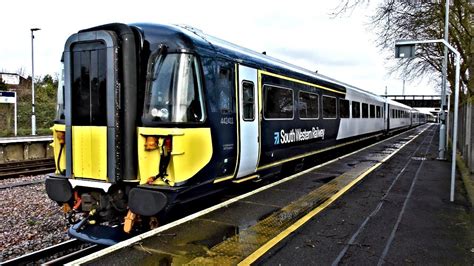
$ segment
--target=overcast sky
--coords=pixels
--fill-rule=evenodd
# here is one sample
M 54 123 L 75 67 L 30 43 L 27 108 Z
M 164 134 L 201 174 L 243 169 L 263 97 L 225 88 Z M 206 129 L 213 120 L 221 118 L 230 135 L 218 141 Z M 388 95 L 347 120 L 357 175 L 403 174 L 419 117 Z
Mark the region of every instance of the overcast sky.
M 117 22 L 127 23 L 142 22 L 185 24 L 198 28 L 209 34 L 259 52 L 266 51 L 268 55 L 295 64 L 378 94 L 383 94 L 387 85 L 389 94 L 401 94 L 403 81 L 396 76 L 388 76 L 387 66 L 394 63 L 395 58 L 390 62 L 385 61 L 387 54 L 382 54 L 375 45 L 376 36 L 372 34 L 373 30 L 367 26 L 369 15 L 373 14 L 373 7 L 378 1 L 371 1 L 371 6 L 357 9 L 350 15 L 334 19 L 329 15 L 337 5 L 338 1 L 309 0 L 273 1 L 244 0 L 234 1 L 213 1 L 209 0 L 189 1 L 139 1 L 105 0 L 53 1 L 16 0 L 12 1 L 2 1 L 0 21 L 0 71 L 15 72 L 22 69 L 25 75 L 31 75 L 31 37 L 30 28 L 41 28 L 35 35 L 34 49 L 35 53 L 35 76 L 49 74 L 53 75 L 58 72 L 59 62 L 66 38 L 78 30 L 106 23 Z M 436 94 L 435 83 L 428 84 L 424 81 L 417 80 L 406 84 L 405 94 Z

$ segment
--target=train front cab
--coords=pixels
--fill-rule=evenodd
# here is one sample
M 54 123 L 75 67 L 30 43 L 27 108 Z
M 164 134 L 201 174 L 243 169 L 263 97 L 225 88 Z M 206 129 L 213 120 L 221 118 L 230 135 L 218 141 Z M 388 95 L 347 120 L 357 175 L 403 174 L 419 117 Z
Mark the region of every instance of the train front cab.
M 63 103 L 62 118 L 53 127 L 56 168 L 55 173 L 48 176 L 45 183 L 48 197 L 62 205 L 71 223 L 75 223 L 80 219 L 84 219 L 70 229 L 69 233 L 78 238 L 89 241 L 87 232 L 81 232 L 85 224 L 98 224 L 105 221 L 113 225 L 123 222 L 116 217 L 123 217 L 127 211 L 126 196 L 129 189 L 138 183 L 135 164 L 135 152 L 137 81 L 137 69 L 134 63 L 137 53 L 135 39 L 138 32 L 123 24 L 110 24 L 93 29 L 85 30 L 73 35 L 67 40 L 63 54 L 64 66 L 64 97 L 57 102 Z M 103 242 L 108 245 L 115 242 Z
M 132 213 L 144 216 L 155 216 L 167 206 L 169 198 L 181 188 L 189 184 L 191 178 L 196 176 L 209 162 L 213 154 L 213 149 L 210 126 L 207 122 L 207 115 L 205 106 L 202 69 L 198 56 L 191 53 L 184 53 L 167 49 L 163 45 L 151 55 L 148 64 L 148 81 L 146 85 L 144 108 L 142 119 L 143 126 L 138 127 L 137 136 L 139 186 L 131 190 L 129 196 L 129 208 Z

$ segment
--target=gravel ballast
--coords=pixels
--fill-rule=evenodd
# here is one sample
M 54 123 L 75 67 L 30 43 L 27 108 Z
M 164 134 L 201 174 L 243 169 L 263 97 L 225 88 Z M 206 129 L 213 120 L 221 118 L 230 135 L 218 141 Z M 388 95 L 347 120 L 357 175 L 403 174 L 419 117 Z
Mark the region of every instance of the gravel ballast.
M 39 184 L 3 189 L 0 190 L 0 246 L 1 257 L 0 262 L 9 260 L 13 258 L 57 244 L 68 239 L 66 221 L 59 205 L 48 198 L 45 189 L 44 183 L 37 183 Z M 16 178 L 0 180 L 0 185 L 45 179 L 44 175 L 35 176 Z

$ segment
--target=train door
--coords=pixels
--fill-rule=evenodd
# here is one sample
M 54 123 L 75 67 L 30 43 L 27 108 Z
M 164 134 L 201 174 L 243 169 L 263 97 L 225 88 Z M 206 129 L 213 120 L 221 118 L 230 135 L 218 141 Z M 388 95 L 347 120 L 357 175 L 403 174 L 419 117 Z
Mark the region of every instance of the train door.
M 239 169 L 237 175 L 238 178 L 254 173 L 256 170 L 260 150 L 259 139 L 259 129 L 258 106 L 257 79 L 257 70 L 246 66 L 239 65 L 239 103 L 240 143 Z
M 387 132 L 389 132 L 390 128 L 390 113 L 389 104 L 387 102 L 387 98 L 385 98 L 384 109 L 384 130 Z
M 67 41 L 64 56 L 65 80 L 65 112 L 66 134 L 66 173 L 68 177 L 96 179 L 104 181 L 115 181 L 115 138 L 116 134 L 114 126 L 115 113 L 114 106 L 115 89 L 117 80 L 115 69 L 108 70 L 108 66 L 113 66 L 116 59 L 117 39 L 115 33 L 102 31 L 73 34 Z

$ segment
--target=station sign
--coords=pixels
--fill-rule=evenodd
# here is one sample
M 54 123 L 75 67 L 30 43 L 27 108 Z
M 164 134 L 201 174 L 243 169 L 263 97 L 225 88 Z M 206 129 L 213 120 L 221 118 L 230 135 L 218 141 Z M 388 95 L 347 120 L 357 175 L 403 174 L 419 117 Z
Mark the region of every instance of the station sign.
M 0 91 L 0 103 L 16 103 L 16 94 L 15 92 L 5 91 Z
M 3 103 L 7 103 L 14 104 L 14 133 L 16 137 L 17 135 L 17 107 L 16 92 L 8 91 L 0 91 L 0 104 Z

